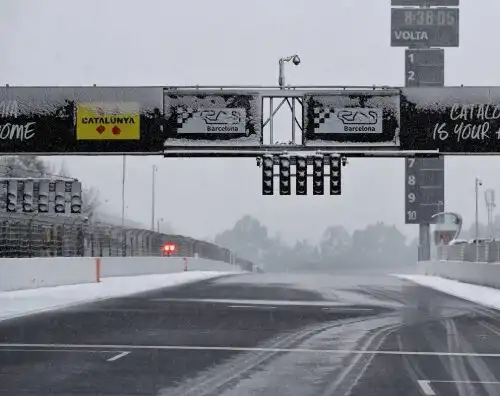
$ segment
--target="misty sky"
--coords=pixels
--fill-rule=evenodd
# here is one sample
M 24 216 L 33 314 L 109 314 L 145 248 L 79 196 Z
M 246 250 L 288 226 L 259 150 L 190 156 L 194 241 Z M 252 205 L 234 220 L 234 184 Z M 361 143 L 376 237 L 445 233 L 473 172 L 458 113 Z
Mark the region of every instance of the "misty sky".
M 404 48 L 390 48 L 390 0 L 255 0 L 248 2 L 233 0 L 146 0 L 142 1 L 116 0 L 1 0 L 0 24 L 1 42 L 0 83 L 15 85 L 218 85 L 276 85 L 278 58 L 299 52 L 302 62 L 299 67 L 287 66 L 287 83 L 294 85 L 383 85 L 402 86 L 404 82 Z M 351 159 L 343 174 L 343 192 L 341 197 L 261 196 L 261 174 L 253 159 L 165 159 L 161 157 L 127 157 L 126 216 L 149 226 L 151 219 L 151 181 L 152 165 L 157 164 L 157 215 L 170 222 L 177 232 L 197 237 L 207 237 L 230 227 L 244 214 L 254 215 L 269 227 L 272 233 L 279 232 L 288 241 L 305 238 L 316 241 L 327 226 L 341 224 L 351 230 L 379 220 L 396 225 L 408 235 L 416 235 L 418 226 L 404 226 L 404 159 Z M 446 85 L 500 85 L 497 23 L 500 12 L 500 0 L 461 0 L 461 48 L 446 49 Z M 479 175 L 486 188 L 500 189 L 499 167 L 500 157 L 455 157 L 446 159 L 446 209 L 461 212 L 467 225 L 474 220 L 474 177 Z M 48 159 L 59 167 L 64 161 L 66 169 L 87 184 L 97 187 L 105 204 L 100 208 L 119 215 L 121 208 L 121 157 L 79 157 L 67 156 Z M 481 196 L 481 220 L 486 222 L 483 196 Z

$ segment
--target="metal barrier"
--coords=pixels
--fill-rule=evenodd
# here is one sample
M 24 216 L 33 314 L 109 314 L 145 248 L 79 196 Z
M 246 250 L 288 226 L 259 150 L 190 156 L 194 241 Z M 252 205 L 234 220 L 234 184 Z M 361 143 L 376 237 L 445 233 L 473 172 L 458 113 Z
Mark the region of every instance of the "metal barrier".
M 500 263 L 500 242 L 494 241 L 492 242 L 485 242 L 477 244 L 471 244 L 467 243 L 454 245 L 446 245 L 438 246 L 437 251 L 437 259 L 444 261 L 484 262 L 493 263 Z
M 87 218 L 76 216 L 37 213 L 32 215 L 21 213 L 0 213 L 0 257 L 7 258 L 59 256 L 60 257 L 91 256 L 97 257 L 116 256 L 164 256 L 163 246 L 170 241 L 176 248 L 169 256 L 197 257 L 220 261 L 237 265 L 244 270 L 252 271 L 256 268 L 250 261 L 239 258 L 228 249 L 208 242 L 194 239 L 186 236 L 166 234 L 142 229 L 124 228 L 102 223 L 91 223 Z

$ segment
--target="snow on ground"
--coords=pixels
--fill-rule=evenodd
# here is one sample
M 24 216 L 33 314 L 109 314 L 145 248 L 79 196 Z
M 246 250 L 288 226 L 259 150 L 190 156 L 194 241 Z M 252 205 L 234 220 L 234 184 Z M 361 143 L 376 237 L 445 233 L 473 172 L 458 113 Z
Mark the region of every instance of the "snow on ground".
M 204 271 L 191 271 L 179 273 L 161 274 L 125 277 L 103 278 L 100 283 L 95 283 L 49 287 L 34 289 L 0 292 L 0 321 L 26 315 L 62 308 L 74 305 L 106 299 L 119 297 L 166 287 L 174 286 L 216 277 L 230 273 L 226 272 Z
M 367 286 L 375 284 L 389 287 L 395 283 L 392 277 L 385 275 L 381 276 L 367 275 L 363 272 L 347 274 L 327 273 L 322 272 L 296 273 L 249 273 L 239 276 L 218 279 L 214 283 L 221 284 L 249 284 L 253 286 L 294 288 L 319 294 L 323 298 L 330 301 L 343 302 L 350 304 L 373 304 L 373 299 L 364 295 L 361 291 Z
M 399 278 L 411 281 L 420 285 L 431 288 L 450 295 L 488 307 L 495 309 L 500 309 L 500 290 L 484 286 L 470 284 L 434 276 L 416 275 L 393 275 Z

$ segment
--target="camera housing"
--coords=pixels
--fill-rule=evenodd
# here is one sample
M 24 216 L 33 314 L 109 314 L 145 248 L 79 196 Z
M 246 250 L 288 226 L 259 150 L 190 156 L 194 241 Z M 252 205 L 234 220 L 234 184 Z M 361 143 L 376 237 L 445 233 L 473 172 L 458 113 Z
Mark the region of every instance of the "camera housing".
M 292 59 L 293 64 L 297 66 L 298 65 L 299 65 L 301 61 L 299 56 L 297 55 L 295 55 Z

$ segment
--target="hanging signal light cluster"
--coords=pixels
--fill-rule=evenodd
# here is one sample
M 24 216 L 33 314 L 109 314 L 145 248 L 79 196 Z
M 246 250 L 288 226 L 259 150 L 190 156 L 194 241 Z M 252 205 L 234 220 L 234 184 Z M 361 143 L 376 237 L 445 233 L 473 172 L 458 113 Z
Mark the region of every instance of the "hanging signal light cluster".
M 262 169 L 262 195 L 274 195 L 274 189 L 275 165 L 278 165 L 279 171 L 277 175 L 279 179 L 279 195 L 291 195 L 292 177 L 295 177 L 295 189 L 296 195 L 307 195 L 308 191 L 308 177 L 312 175 L 312 195 L 325 195 L 325 168 L 328 168 L 328 175 L 330 182 L 330 195 L 341 195 L 341 168 L 346 164 L 346 160 L 339 155 L 290 156 L 284 155 L 266 155 L 258 160 L 258 164 Z M 308 174 L 308 165 L 312 164 L 312 174 Z M 292 165 L 295 165 L 295 174 L 292 174 Z
M 81 183 L 76 180 L 72 180 L 22 179 L 4 179 L 0 181 L 0 191 L 6 191 L 4 211 L 11 213 L 19 212 L 30 213 L 48 213 L 52 211 L 58 214 L 68 213 L 67 206 L 69 202 L 69 212 L 73 214 L 82 214 L 82 190 Z

